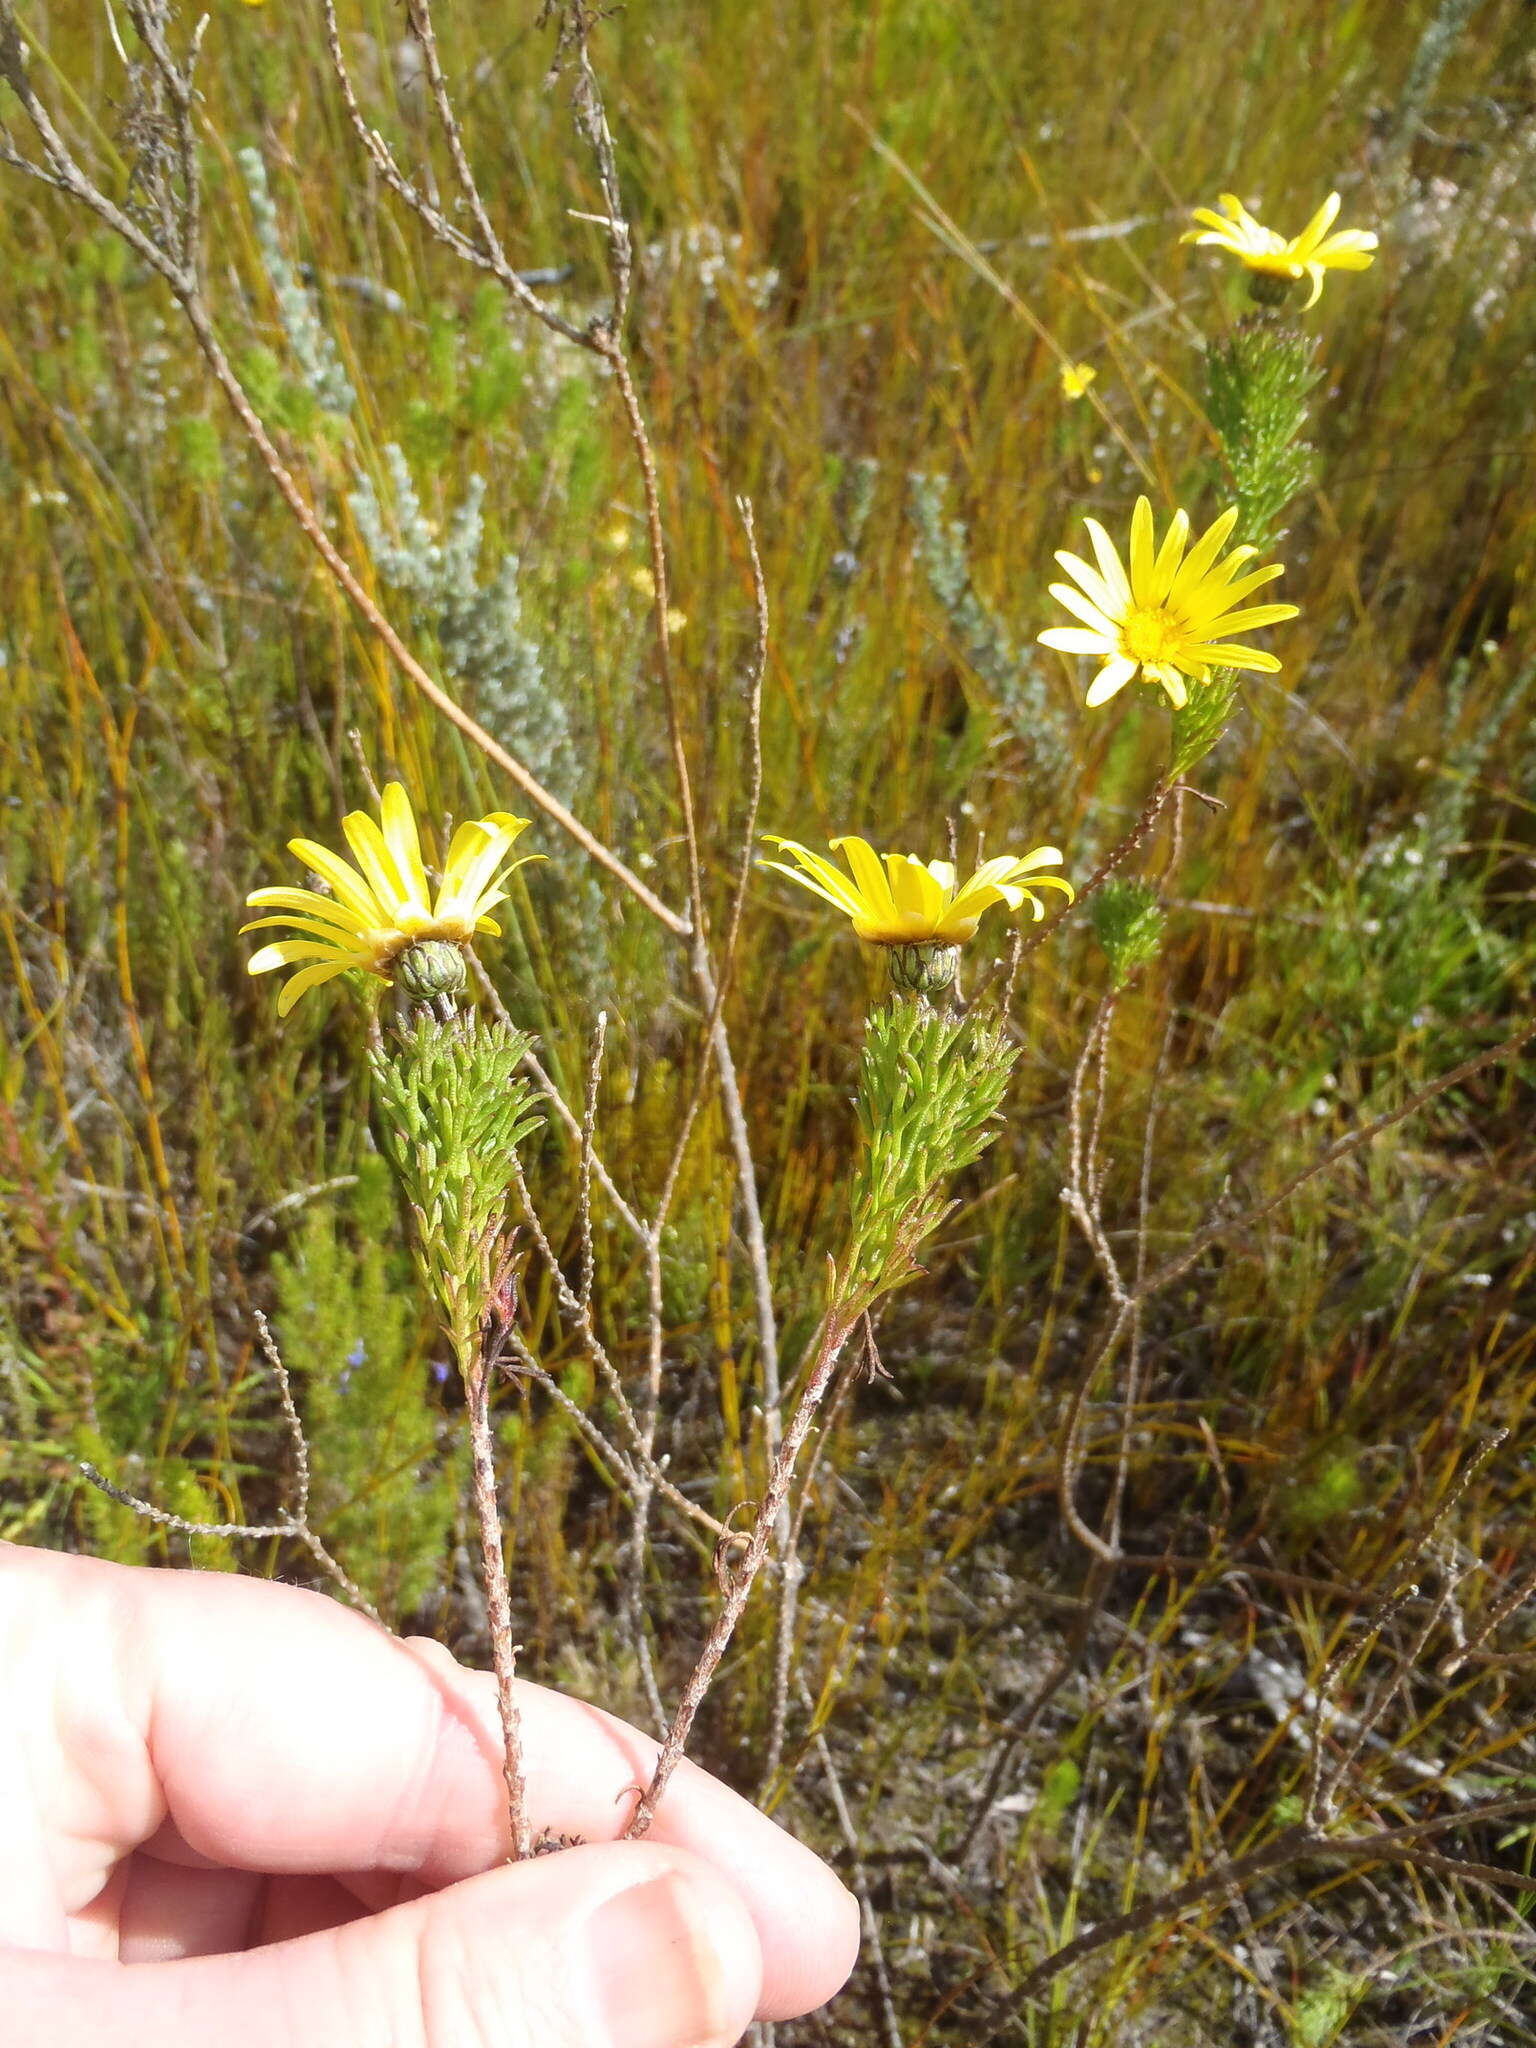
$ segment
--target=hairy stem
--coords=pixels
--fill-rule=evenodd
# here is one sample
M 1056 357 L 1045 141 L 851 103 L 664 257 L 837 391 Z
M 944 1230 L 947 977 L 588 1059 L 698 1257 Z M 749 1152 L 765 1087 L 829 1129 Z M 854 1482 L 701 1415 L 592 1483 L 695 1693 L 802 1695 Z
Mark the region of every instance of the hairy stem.
M 837 1300 L 828 1311 L 816 1356 L 782 1441 L 743 1556 L 728 1576 L 722 1575 L 725 1595 L 721 1610 L 684 1688 L 661 1749 L 649 1786 L 641 1795 L 625 1838 L 638 1839 L 648 1831 L 657 1807 L 683 1754 L 699 1709 L 733 1635 L 774 1538 L 776 1525 L 786 1503 L 795 1467 L 816 1414 L 832 1382 L 841 1356 L 859 1320 L 859 1312 Z
M 485 1593 L 504 1749 L 503 1761 L 512 1861 L 524 1860 L 532 1853 L 532 1837 L 527 1811 L 520 1720 L 515 1691 L 516 1646 L 511 1639 L 511 1612 L 502 1535 L 490 1410 L 490 1371 L 478 1344 L 460 1359 L 469 1416 L 473 1491 L 480 1547 L 482 1584 Z

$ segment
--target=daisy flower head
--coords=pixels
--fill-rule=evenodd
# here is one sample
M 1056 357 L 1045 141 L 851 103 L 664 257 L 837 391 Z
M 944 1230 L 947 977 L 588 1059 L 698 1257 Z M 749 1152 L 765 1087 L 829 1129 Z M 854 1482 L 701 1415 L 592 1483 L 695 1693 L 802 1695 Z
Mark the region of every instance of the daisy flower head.
M 984 861 L 964 883 L 958 883 L 955 865 L 943 860 L 924 862 L 909 854 L 878 855 L 862 837 L 846 836 L 830 841 L 831 851 L 843 853 L 848 872 L 804 845 L 774 834 L 765 839 L 791 857 L 794 863 L 765 859 L 758 864 L 786 875 L 848 916 L 858 937 L 880 946 L 959 945 L 973 937 L 983 912 L 1000 901 L 1015 911 L 1028 901 L 1036 921 L 1046 914 L 1036 890 L 1043 887 L 1063 891 L 1070 902 L 1074 892 L 1063 876 L 1038 872 L 1064 858 L 1055 846 L 1040 846 L 1024 856 L 1000 856 Z
M 1232 193 L 1220 195 L 1221 213 L 1207 208 L 1194 209 L 1193 218 L 1198 225 L 1181 236 L 1181 242 L 1221 246 L 1237 257 L 1249 271 L 1255 297 L 1263 301 L 1282 298 L 1290 285 L 1305 276 L 1312 282 L 1306 308 L 1315 304 L 1321 293 L 1326 272 L 1331 269 L 1363 270 L 1371 265 L 1379 239 L 1372 231 L 1350 230 L 1328 233 L 1340 209 L 1340 195 L 1332 192 L 1300 234 L 1290 240 L 1260 223 Z
M 1060 386 L 1064 398 L 1070 402 L 1080 400 L 1086 395 L 1089 385 L 1096 379 L 1097 371 L 1090 363 L 1063 363 L 1060 373 Z
M 1211 668 L 1224 667 L 1274 673 L 1282 666 L 1275 657 L 1234 642 L 1228 637 L 1297 616 L 1298 607 L 1278 602 L 1245 608 L 1243 600 L 1284 571 L 1278 564 L 1238 574 L 1258 550 L 1245 545 L 1220 554 L 1239 517 L 1236 507 L 1226 511 L 1188 548 L 1189 516 L 1177 510 L 1159 547 L 1149 500 L 1139 497 L 1132 515 L 1128 567 L 1097 520 L 1085 519 L 1097 567 L 1063 550 L 1055 558 L 1074 582 L 1052 584 L 1049 591 L 1081 624 L 1051 628 L 1039 635 L 1041 643 L 1069 654 L 1095 654 L 1104 664 L 1087 691 L 1087 706 L 1103 705 L 1136 676 L 1160 686 L 1176 710 L 1187 702 L 1189 682 L 1204 683 Z
M 252 975 L 298 965 L 279 995 L 278 1014 L 284 1017 L 304 993 L 355 967 L 391 983 L 407 949 L 424 946 L 462 948 L 478 933 L 501 934 L 488 912 L 507 897 L 506 876 L 536 855 L 507 859 L 511 846 L 530 822 L 500 811 L 459 827 L 451 842 L 435 897 L 427 880 L 413 808 L 402 784 L 394 782 L 383 793 L 379 822 L 360 810 L 346 815 L 341 827 L 356 864 L 304 837 L 289 841 L 289 849 L 329 886 L 331 894 L 293 887 L 263 887 L 247 896 L 249 906 L 277 912 L 242 926 L 242 932 L 285 926 L 296 935 L 261 946 L 247 965 Z

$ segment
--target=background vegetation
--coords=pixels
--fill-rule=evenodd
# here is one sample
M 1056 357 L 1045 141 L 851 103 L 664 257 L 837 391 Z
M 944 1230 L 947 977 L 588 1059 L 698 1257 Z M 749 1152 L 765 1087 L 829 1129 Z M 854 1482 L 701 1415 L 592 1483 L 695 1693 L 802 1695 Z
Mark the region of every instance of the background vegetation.
M 1148 1242 L 1172 1250 L 1211 1210 L 1259 1202 L 1324 1145 L 1513 1029 L 1530 1002 L 1536 376 L 1536 60 L 1520 1 L 1073 7 L 937 0 L 715 8 L 635 0 L 596 43 L 642 262 L 633 337 L 669 518 L 689 742 L 715 905 L 728 902 L 743 803 L 752 592 L 732 495 L 752 496 L 773 610 L 762 824 L 812 841 L 847 828 L 920 851 L 1061 844 L 1081 877 L 1135 816 L 1163 759 L 1164 714 L 1147 691 L 1120 714 L 1085 714 L 1070 665 L 1036 647 L 1052 554 L 1087 510 L 1120 529 L 1136 492 L 1219 510 L 1197 348 L 1240 310 L 1236 281 L 1176 238 L 1189 206 L 1234 187 L 1294 232 L 1332 185 L 1384 244 L 1373 271 L 1331 280 L 1320 307 L 1319 486 L 1289 523 L 1282 677 L 1246 679 L 1234 729 L 1202 767 L 1161 960 L 1120 1002 L 1107 1091 L 1108 1211 L 1131 1218 L 1148 1086 L 1166 1038 Z M 1309 1759 L 1297 1707 L 1341 1649 L 1362 1737 L 1349 1796 L 1382 1824 L 1533 1782 L 1536 1697 L 1520 1612 L 1477 1641 L 1528 1565 L 1536 1448 L 1529 1064 L 1489 1069 L 1206 1258 L 1149 1315 L 1119 1568 L 1094 1568 L 1056 1507 L 1059 1436 L 1103 1307 L 1102 1286 L 1060 1203 L 1066 1086 L 1107 974 L 1084 922 L 1029 959 L 1010 1123 L 879 1342 L 889 1376 L 838 1401 L 808 1498 L 798 1692 L 777 1810 L 857 1872 L 882 1930 L 847 1998 L 785 2039 L 1131 2044 L 1533 2041 L 1527 1895 L 1388 1864 L 1364 1879 L 1319 1862 L 1125 1937 L 1025 2007 L 1008 1995 L 1061 1940 L 1263 1840 L 1297 1802 Z M 9 173 L 0 225 L 0 943 L 0 1536 L 178 1563 L 188 1550 L 82 1485 L 77 1457 L 184 1515 L 265 1516 L 281 1434 L 249 1311 L 267 1307 L 301 1386 L 324 1536 L 387 1613 L 478 1655 L 459 1422 L 368 1127 L 355 1009 L 319 995 L 281 1027 L 235 936 L 243 896 L 390 772 L 439 816 L 503 806 L 508 792 L 400 682 L 324 580 L 213 389 L 162 288 L 111 237 Z M 648 634 L 639 488 L 617 404 L 593 361 L 508 316 L 377 187 L 344 125 L 311 11 L 222 3 L 204 66 L 209 274 L 226 345 L 372 589 L 458 694 L 673 902 L 685 886 Z M 751 894 L 730 1014 L 752 1127 L 787 1358 L 806 1342 L 841 1226 L 867 963 L 810 899 L 766 882 Z M 488 964 L 574 1098 L 595 1013 L 610 1015 L 601 1146 L 621 1188 L 646 1184 L 692 1086 L 699 1022 L 680 960 L 543 825 L 516 935 Z M 624 1512 L 562 1415 L 509 1394 L 501 1422 L 525 1669 L 646 1717 L 616 1592 Z M 728 1152 L 713 1104 L 702 1114 L 669 1244 L 664 1449 L 714 1513 L 760 1489 L 757 1366 Z M 595 186 L 528 12 L 466 0 L 439 24 L 474 158 L 518 262 L 567 272 L 555 293 L 577 319 L 602 297 Z M 71 3 L 30 11 L 34 72 L 126 185 L 135 141 L 105 15 Z M 750 1615 L 703 1723 L 701 1755 L 753 1789 L 771 1688 L 771 1598 Z M 421 77 L 397 11 L 367 0 L 346 23 L 371 119 L 420 146 Z M 646 1602 L 667 1691 L 708 1625 L 710 1558 L 661 1528 Z M 643 1276 L 600 1203 L 598 1299 L 621 1367 Z M 530 1299 L 531 1343 L 579 1402 L 591 1372 L 547 1288 Z M 1107 1495 L 1120 1415 L 1112 1385 L 1092 1387 L 1085 1503 Z M 572 1156 L 552 1135 L 538 1164 L 545 1214 L 574 1247 Z M 1449 1503 L 1379 1644 L 1361 1618 Z M 1092 401 L 1063 400 L 1057 350 L 1097 367 Z M 1517 1874 L 1532 1850 L 1518 1826 L 1473 1846 Z M 300 1573 L 276 1548 L 241 1568 Z

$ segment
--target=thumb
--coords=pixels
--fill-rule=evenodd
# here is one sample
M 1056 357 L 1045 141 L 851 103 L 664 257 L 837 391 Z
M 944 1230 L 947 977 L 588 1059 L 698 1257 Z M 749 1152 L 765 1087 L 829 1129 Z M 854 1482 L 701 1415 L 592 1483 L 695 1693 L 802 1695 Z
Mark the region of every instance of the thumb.
M 730 1882 L 696 1855 L 648 1842 L 586 1846 L 488 1872 L 408 1903 L 321 1933 L 229 1956 L 127 1965 L 14 1951 L 0 1955 L 0 1990 L 13 2048 L 207 2048 L 334 2048 L 339 2040 L 352 2048 L 729 2048 L 751 2022 L 759 1996 L 762 1960 L 752 1918 Z

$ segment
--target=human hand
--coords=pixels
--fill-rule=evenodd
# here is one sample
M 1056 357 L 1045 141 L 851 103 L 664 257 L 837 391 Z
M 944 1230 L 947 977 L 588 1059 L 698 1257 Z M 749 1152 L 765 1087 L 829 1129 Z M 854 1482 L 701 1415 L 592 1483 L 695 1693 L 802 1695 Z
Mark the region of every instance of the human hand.
M 494 1684 L 427 1640 L 397 1640 L 328 1598 L 276 1584 L 216 1574 L 133 1569 L 0 1544 L 0 2036 L 17 2048 L 575 2048 L 725 2048 L 755 2017 L 788 2018 L 820 2004 L 843 1984 L 857 1951 L 856 1905 L 821 1861 L 701 1769 L 681 1766 L 646 1840 L 618 1841 L 656 1752 L 648 1738 L 602 1712 L 530 1684 L 519 1685 L 532 1825 L 583 1844 L 510 1867 Z

